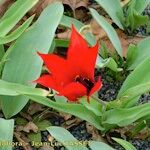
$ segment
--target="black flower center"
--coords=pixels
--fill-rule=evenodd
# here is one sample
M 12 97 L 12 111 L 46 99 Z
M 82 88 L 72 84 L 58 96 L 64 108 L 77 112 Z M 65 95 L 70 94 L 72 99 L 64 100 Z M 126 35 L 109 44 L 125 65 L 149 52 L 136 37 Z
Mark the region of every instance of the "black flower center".
M 80 83 L 87 88 L 87 92 L 89 93 L 93 87 L 94 85 L 94 83 L 88 79 L 86 78 L 81 77 L 83 76 L 76 76 L 75 81 Z

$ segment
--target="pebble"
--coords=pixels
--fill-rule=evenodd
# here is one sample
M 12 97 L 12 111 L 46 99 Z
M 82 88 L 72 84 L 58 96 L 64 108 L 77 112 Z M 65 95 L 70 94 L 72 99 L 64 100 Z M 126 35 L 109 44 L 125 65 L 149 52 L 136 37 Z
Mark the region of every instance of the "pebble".
M 102 70 L 97 74 L 101 74 L 100 75 L 102 79 L 102 83 L 103 85 L 102 87 L 98 93 L 99 94 L 99 98 L 104 101 L 111 101 L 116 99 L 118 92 L 121 87 L 123 82 L 125 79 L 125 77 L 123 77 L 123 80 L 117 80 L 111 76 L 109 75 L 108 75 L 107 71 L 103 70 Z
M 137 150 L 150 150 L 150 141 L 146 140 L 131 140 L 130 142 L 135 146 Z
M 77 125 L 75 125 L 68 129 L 75 138 L 82 141 L 86 140 L 90 140 L 92 138 L 92 134 L 88 133 L 86 127 L 86 122 L 83 122 Z

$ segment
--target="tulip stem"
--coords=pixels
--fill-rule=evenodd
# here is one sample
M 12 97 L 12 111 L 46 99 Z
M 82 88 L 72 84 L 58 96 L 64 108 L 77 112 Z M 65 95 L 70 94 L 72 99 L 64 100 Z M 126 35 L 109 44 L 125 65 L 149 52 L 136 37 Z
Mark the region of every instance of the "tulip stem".
M 90 29 L 92 27 L 89 25 L 84 25 L 84 26 L 80 28 L 79 32 L 80 34 L 86 29 Z
M 102 111 L 104 112 L 105 111 L 107 106 L 106 102 L 103 101 L 97 97 L 93 95 L 94 96 L 90 96 L 97 101 L 102 104 Z

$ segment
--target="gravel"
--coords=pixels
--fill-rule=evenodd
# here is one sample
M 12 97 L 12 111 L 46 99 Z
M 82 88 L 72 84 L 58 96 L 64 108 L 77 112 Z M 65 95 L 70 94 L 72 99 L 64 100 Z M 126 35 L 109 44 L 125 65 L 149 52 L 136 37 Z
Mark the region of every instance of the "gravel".
M 90 140 L 91 140 L 92 136 L 92 134 L 88 133 L 86 127 L 86 122 L 83 122 L 77 125 L 75 125 L 68 129 L 75 138 L 81 141 Z
M 122 84 L 124 81 L 126 77 L 122 75 L 122 78 L 120 80 L 115 78 L 114 78 L 113 74 L 109 74 L 110 72 L 105 69 L 106 70 L 102 69 L 104 70 L 100 70 L 102 71 L 95 73 L 98 74 L 101 76 L 103 86 L 102 87 L 98 93 L 99 94 L 99 98 L 104 101 L 111 101 L 116 99 L 118 92 L 122 85 Z
M 133 140 L 131 141 L 130 141 L 136 148 L 138 150 L 150 150 L 150 141 L 146 140 Z

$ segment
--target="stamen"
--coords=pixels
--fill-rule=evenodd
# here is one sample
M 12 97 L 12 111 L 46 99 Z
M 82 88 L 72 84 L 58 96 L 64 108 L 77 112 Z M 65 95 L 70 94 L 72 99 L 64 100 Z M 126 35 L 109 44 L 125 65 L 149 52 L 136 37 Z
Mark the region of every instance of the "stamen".
M 94 83 L 88 79 L 87 78 L 83 78 L 83 77 L 78 75 L 77 77 L 76 75 L 75 81 L 81 83 L 83 85 L 87 88 L 87 92 L 91 92 L 90 91 L 94 85 Z

